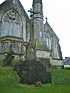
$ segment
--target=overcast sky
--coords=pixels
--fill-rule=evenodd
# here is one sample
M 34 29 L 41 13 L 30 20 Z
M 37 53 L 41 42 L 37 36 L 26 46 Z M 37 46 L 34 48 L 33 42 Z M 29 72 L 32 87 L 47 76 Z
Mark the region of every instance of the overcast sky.
M 44 17 L 47 17 L 48 19 L 48 21 L 54 31 L 57 35 L 60 40 L 60 44 L 62 52 L 63 58 L 66 57 L 70 57 L 70 0 L 42 0 L 43 2 Z M 20 0 L 26 11 L 30 9 L 32 6 L 32 0 Z M 6 0 L 0 0 L 0 5 L 1 3 L 2 2 Z

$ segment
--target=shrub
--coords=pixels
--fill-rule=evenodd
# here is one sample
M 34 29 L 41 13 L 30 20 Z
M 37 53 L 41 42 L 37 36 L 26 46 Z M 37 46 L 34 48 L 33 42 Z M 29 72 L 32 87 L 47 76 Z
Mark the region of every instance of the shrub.
M 4 66 L 8 65 L 12 65 L 12 60 L 14 59 L 13 52 L 11 49 L 7 54 L 4 60 Z

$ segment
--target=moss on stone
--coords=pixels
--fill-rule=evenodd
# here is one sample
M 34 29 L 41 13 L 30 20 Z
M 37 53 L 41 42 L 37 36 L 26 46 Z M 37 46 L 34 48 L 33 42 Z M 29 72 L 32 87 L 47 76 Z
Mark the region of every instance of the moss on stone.
M 50 59 L 48 58 L 37 57 L 37 60 L 48 65 L 49 68 L 51 66 L 50 61 Z
M 47 47 L 45 43 L 44 45 L 44 41 L 42 45 L 41 42 L 38 40 L 40 39 L 36 39 L 36 49 L 47 50 L 49 49 Z

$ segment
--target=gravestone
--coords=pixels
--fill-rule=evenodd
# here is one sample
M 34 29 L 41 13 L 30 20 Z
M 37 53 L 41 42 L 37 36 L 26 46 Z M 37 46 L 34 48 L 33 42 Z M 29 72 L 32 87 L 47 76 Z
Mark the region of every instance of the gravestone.
M 44 84 L 48 83 L 52 83 L 51 80 L 52 82 L 51 78 L 51 74 L 52 73 L 48 72 L 46 64 L 42 64 L 41 62 L 32 60 L 33 61 L 28 61 L 30 60 L 26 61 L 23 61 L 20 65 L 16 66 L 16 69 L 20 78 L 22 83 L 25 84 L 33 84 L 38 81 L 42 82 Z

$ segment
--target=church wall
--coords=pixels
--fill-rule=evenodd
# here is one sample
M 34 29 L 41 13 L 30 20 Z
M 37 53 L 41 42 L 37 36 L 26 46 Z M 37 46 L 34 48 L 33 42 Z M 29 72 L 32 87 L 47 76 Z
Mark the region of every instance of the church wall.
M 49 38 L 51 40 L 51 49 L 52 51 L 51 52 L 52 58 L 61 59 L 59 51 L 59 40 L 57 36 L 53 30 L 48 23 L 46 19 L 46 22 L 44 26 L 45 34 L 46 41 L 48 41 Z M 47 44 L 47 47 L 49 42 L 50 43 L 49 41 Z M 61 51 L 61 50 L 60 49 L 60 51 Z M 50 45 L 50 44 L 49 44 L 49 45 Z
M 19 49 L 19 53 L 17 54 L 15 54 L 15 56 L 14 60 L 17 59 L 15 60 L 20 59 L 19 55 L 24 56 L 21 58 L 25 59 L 26 53 L 26 49 L 27 35 L 27 31 L 29 36 L 28 37 L 29 40 L 30 36 L 30 31 L 29 18 L 26 12 L 20 2 L 21 1 L 17 2 L 18 1 L 16 0 L 16 2 L 12 3 L 12 1 L 10 0 L 8 1 L 8 0 L 4 2 L 0 5 L 0 33 L 1 31 L 2 18 L 5 13 L 11 10 L 13 10 L 20 16 L 21 20 L 21 24 L 23 33 L 21 34 L 22 36 L 23 34 L 22 39 L 13 37 L 9 37 L 1 38 L 0 36 L 0 42 L 8 43 L 8 47 L 4 47 L 4 51 L 6 54 L 9 50 L 9 47 L 12 42 L 17 42 L 18 44 Z M 7 3 L 9 2 L 9 4 Z
M 63 65 L 63 60 L 55 59 L 50 58 L 50 60 L 51 66 L 57 68 L 58 67 L 62 67 Z
M 1 41 L 0 44 L 0 49 L 3 49 L 5 51 L 1 52 L 0 50 L 0 54 L 9 52 L 11 48 L 12 49 L 13 49 L 14 54 L 19 55 L 19 54 L 23 55 L 25 50 L 24 48 L 25 46 L 24 47 L 23 43 L 16 41 L 9 41 L 5 40 L 7 41 Z M 3 44 L 3 47 L 1 47 L 1 44 Z M 15 46 L 13 45 L 18 44 Z M 14 53 L 14 51 L 15 51 L 15 52 Z
M 14 61 L 15 63 L 14 64 L 16 64 L 16 62 L 23 61 L 21 60 L 25 60 L 25 56 L 27 55 L 24 54 L 26 50 L 25 46 L 22 46 L 22 43 L 19 43 L 18 47 L 19 45 L 19 53 L 18 54 L 14 53 L 13 52 L 14 59 L 12 63 L 12 65 Z M 4 53 L 0 53 L 0 61 L 3 62 L 4 62 L 5 56 L 5 54 L 6 56 L 9 51 L 10 42 L 8 42 L 8 46 L 6 47 L 5 45 L 4 50 L 5 48 Z M 6 42 L 7 42 L 7 41 L 6 40 Z M 4 43 L 5 43 L 5 42 L 4 41 Z
M 59 42 L 56 36 L 53 36 L 52 41 L 52 57 L 58 59 L 60 59 L 58 48 L 58 44 Z

